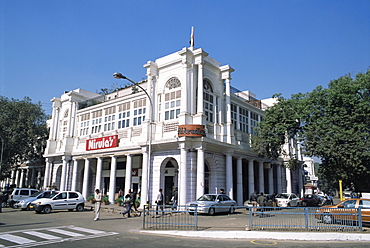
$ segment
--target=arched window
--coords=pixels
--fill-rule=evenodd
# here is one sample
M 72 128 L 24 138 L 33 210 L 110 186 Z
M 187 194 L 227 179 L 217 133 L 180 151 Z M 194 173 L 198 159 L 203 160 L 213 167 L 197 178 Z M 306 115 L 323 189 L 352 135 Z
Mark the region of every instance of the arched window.
M 210 122 L 214 122 L 214 115 L 215 111 L 216 99 L 213 93 L 213 89 L 211 83 L 208 79 L 204 79 L 203 82 L 203 99 L 204 109 L 204 113 L 207 117 L 207 121 Z
M 159 110 L 160 112 L 162 103 L 164 107 L 163 112 L 164 116 L 164 120 L 169 120 L 178 118 L 179 113 L 180 115 L 181 99 L 181 84 L 180 80 L 176 77 L 172 77 L 166 82 L 165 87 L 164 98 L 160 98 L 162 101 L 160 105 L 159 106 Z

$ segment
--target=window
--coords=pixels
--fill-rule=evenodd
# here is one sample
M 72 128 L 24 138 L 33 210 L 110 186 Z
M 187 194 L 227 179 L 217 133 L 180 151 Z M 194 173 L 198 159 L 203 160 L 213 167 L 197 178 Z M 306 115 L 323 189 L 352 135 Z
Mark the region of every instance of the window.
M 118 129 L 125 128 L 130 126 L 130 102 L 126 102 L 128 103 L 125 103 L 118 105 Z
M 182 86 L 181 85 L 180 81 L 175 77 L 173 77 L 168 80 L 166 84 L 166 88 L 164 96 L 164 119 L 166 120 L 177 119 L 179 114 L 180 114 L 181 100 L 181 89 L 177 89 Z M 162 105 L 163 104 L 158 105 L 161 107 Z
M 133 114 L 133 126 L 141 125 L 144 120 L 145 120 L 146 106 L 146 98 L 138 100 L 137 100 L 133 102 L 134 107 Z
M 248 110 L 244 108 L 240 107 L 239 108 L 239 130 L 245 133 L 248 133 Z
M 28 196 L 29 194 L 29 190 L 20 190 L 20 191 L 19 195 Z
M 362 208 L 370 209 L 370 201 L 366 200 L 360 200 L 359 207 Z
M 250 119 L 251 117 L 251 132 L 254 136 L 255 134 L 254 128 L 257 126 L 258 120 L 258 114 L 254 113 L 255 112 L 250 112 L 251 116 Z
M 215 110 L 214 108 L 215 104 L 215 100 L 216 100 L 213 94 L 213 90 L 210 81 L 206 79 L 204 79 L 203 82 L 203 99 L 204 109 L 204 113 L 208 122 L 214 122 L 214 114 Z
M 234 129 L 238 129 L 237 122 L 237 106 L 235 104 L 231 104 L 231 119 L 233 126 L 234 124 Z
M 115 128 L 115 118 L 116 106 L 112 106 L 104 109 L 105 114 L 104 121 L 104 131 L 108 131 L 116 129 Z
M 74 198 L 78 198 L 78 194 L 74 192 L 69 192 L 69 197 L 70 199 Z

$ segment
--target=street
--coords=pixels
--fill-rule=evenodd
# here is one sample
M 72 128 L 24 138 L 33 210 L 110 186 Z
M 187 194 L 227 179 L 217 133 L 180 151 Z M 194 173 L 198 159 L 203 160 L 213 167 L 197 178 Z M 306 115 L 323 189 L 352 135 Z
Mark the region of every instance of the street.
M 161 235 L 157 235 L 149 233 L 141 233 L 141 217 L 123 218 L 120 214 L 101 212 L 101 220 L 97 221 L 93 221 L 94 215 L 92 211 L 77 212 L 59 211 L 53 211 L 49 214 L 36 214 L 32 211 L 23 211 L 16 209 L 4 208 L 2 213 L 0 213 L 0 247 L 69 247 L 78 245 L 80 247 L 162 247 L 264 247 L 267 245 L 270 247 L 370 247 L 370 242 L 328 242 L 265 240 L 243 239 L 224 239 L 194 238 L 177 236 Z M 228 215 L 217 215 L 213 217 L 207 216 L 201 216 L 200 221 L 204 222 L 208 221 L 224 223 L 227 226 Z

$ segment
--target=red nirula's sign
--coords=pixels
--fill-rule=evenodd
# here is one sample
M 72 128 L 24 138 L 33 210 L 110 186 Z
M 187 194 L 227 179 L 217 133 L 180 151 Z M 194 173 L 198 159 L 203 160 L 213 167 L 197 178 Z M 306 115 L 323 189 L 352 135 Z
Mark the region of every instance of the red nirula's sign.
M 93 150 L 110 148 L 114 147 L 118 147 L 118 135 L 112 135 L 114 136 L 109 136 L 100 138 L 90 139 L 86 141 L 86 150 L 88 151 Z

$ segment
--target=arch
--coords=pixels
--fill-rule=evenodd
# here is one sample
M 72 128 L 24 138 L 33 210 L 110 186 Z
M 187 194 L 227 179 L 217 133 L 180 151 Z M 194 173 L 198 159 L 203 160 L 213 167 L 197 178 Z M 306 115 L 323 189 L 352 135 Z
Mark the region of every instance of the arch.
M 168 88 L 170 90 L 176 88 L 181 87 L 181 83 L 179 79 L 176 77 L 172 77 L 166 82 L 165 87 Z
M 159 188 L 163 188 L 164 200 L 165 204 L 169 204 L 173 195 L 174 188 L 178 188 L 178 171 L 179 167 L 178 163 L 176 159 L 172 157 L 166 157 L 162 162 L 160 167 L 160 171 Z
M 205 92 L 209 92 L 213 93 L 213 88 L 212 83 L 209 79 L 205 78 L 203 80 L 203 89 Z

